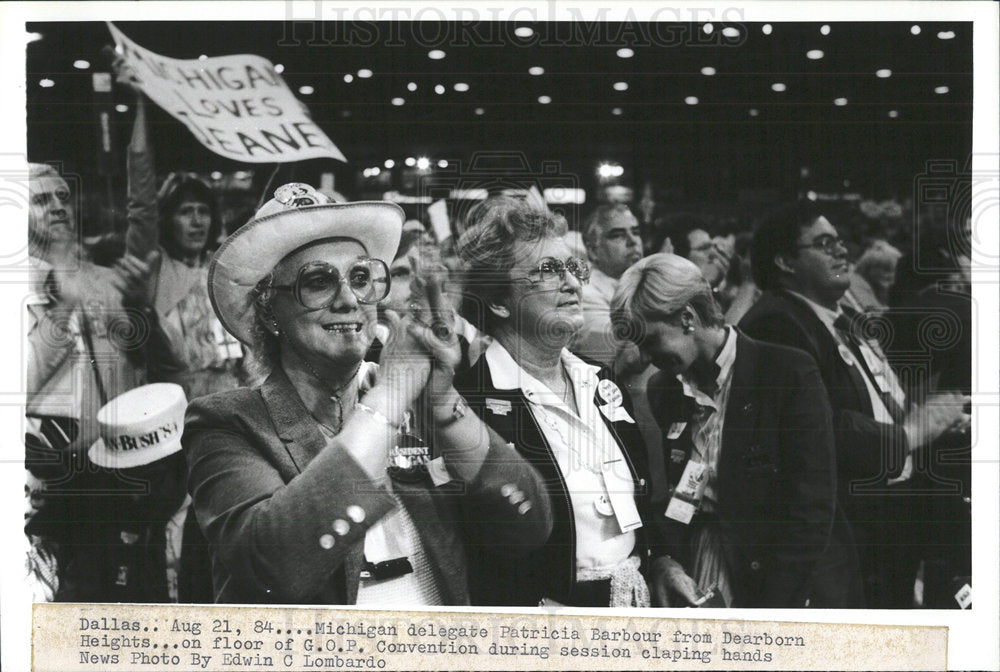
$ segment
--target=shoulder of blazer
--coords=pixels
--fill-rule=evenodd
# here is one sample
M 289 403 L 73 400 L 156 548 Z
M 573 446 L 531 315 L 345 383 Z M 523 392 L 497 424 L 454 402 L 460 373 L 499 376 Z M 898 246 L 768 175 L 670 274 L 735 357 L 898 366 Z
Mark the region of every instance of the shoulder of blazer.
M 249 425 L 254 426 L 259 424 L 261 416 L 266 414 L 266 407 L 258 389 L 250 388 L 236 388 L 198 397 L 190 402 L 185 413 L 185 431 L 182 438 L 188 438 L 193 431 L 219 429 Z

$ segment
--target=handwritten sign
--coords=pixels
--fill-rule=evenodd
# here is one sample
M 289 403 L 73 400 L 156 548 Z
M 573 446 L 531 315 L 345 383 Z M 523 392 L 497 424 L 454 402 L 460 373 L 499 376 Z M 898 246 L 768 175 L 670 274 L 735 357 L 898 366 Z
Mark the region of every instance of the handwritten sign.
M 310 118 L 307 107 L 295 98 L 270 61 L 257 55 L 242 54 L 191 60 L 172 59 L 153 53 L 131 40 L 112 24 L 107 24 L 120 52 L 134 70 L 144 93 L 158 105 L 184 124 L 206 148 L 226 158 L 249 163 L 276 163 L 318 158 L 332 158 L 346 162 L 344 155 Z

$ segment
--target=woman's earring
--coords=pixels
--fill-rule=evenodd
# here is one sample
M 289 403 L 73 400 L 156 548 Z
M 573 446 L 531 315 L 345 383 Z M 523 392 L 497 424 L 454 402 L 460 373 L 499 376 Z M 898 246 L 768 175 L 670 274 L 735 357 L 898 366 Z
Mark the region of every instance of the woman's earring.
M 689 325 L 684 328 L 684 333 L 688 334 L 693 333 L 694 329 L 693 325 Z

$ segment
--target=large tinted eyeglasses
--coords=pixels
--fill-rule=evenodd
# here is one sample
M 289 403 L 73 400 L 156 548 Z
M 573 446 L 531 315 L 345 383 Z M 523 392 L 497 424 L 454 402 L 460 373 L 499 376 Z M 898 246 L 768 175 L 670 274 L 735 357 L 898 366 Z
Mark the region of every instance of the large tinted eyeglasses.
M 574 257 L 568 257 L 565 261 L 552 257 L 546 257 L 541 260 L 536 268 L 531 271 L 529 275 L 518 279 L 523 279 L 536 284 L 544 284 L 553 285 L 561 282 L 566 272 L 570 272 L 581 284 L 586 284 L 590 278 L 590 267 L 587 261 Z
M 835 256 L 840 251 L 846 251 L 847 249 L 843 239 L 833 236 L 824 235 L 817 238 L 812 243 L 801 245 L 797 245 L 795 249 L 803 249 L 812 248 L 823 252 L 831 256 Z
M 321 309 L 332 304 L 339 295 L 344 280 L 360 304 L 373 304 L 385 298 L 389 294 L 390 280 L 387 264 L 380 260 L 363 256 L 353 263 L 344 275 L 333 265 L 320 261 L 309 262 L 300 268 L 293 285 L 270 285 L 272 289 L 292 292 L 297 302 L 304 307 L 311 310 Z

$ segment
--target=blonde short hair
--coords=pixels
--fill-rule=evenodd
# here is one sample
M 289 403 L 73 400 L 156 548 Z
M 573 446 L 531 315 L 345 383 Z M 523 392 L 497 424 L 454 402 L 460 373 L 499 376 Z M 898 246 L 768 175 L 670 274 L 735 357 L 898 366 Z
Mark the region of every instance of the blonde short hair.
M 711 288 L 698 267 L 692 262 L 675 254 L 659 253 L 644 258 L 625 271 L 619 282 L 611 303 L 611 316 L 617 338 L 639 343 L 645 331 L 644 324 L 653 321 L 671 321 L 677 318 L 684 307 L 690 306 L 705 326 L 720 326 L 724 324 L 722 313 L 714 298 Z

